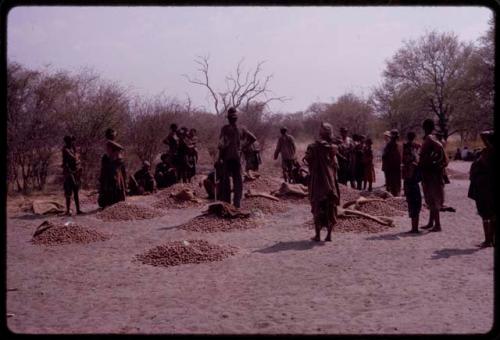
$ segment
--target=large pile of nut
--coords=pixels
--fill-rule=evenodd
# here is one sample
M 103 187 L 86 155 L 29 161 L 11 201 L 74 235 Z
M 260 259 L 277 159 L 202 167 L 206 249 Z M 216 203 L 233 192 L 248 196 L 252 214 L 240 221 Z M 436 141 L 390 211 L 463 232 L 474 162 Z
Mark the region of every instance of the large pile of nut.
M 359 198 L 361 193 L 357 190 L 342 184 L 339 184 L 340 198 L 341 204 L 345 203 L 346 202 L 353 201 Z
M 172 266 L 191 263 L 199 263 L 216 261 L 220 261 L 236 253 L 238 249 L 232 246 L 224 246 L 213 244 L 203 240 L 188 240 L 186 241 L 173 241 L 156 247 L 142 254 L 135 256 L 138 260 L 145 264 L 149 264 L 155 266 Z
M 386 199 L 385 200 L 384 202 L 396 210 L 400 211 L 401 212 L 407 212 L 408 210 L 408 205 L 405 198 L 403 197 L 390 197 Z
M 174 197 L 170 197 L 166 196 L 168 197 L 163 197 L 157 201 L 152 204 L 153 207 L 159 209 L 180 209 L 190 207 L 200 206 L 208 203 L 208 199 L 199 199 L 198 197 L 198 201 L 190 201 L 180 200 Z
M 99 241 L 104 241 L 110 238 L 110 235 L 101 233 L 93 229 L 76 224 L 58 225 L 48 222 L 46 229 L 32 238 L 31 243 L 39 245 L 52 245 L 78 243 L 87 243 Z
M 333 232 L 339 232 L 343 233 L 347 232 L 362 233 L 376 233 L 384 231 L 388 229 L 393 228 L 391 226 L 383 225 L 376 222 L 370 219 L 365 218 L 360 216 L 346 216 L 337 218 L 337 221 L 333 229 Z M 311 220 L 305 223 L 310 229 L 314 229 L 314 222 Z
M 238 230 L 243 230 L 256 228 L 258 226 L 255 221 L 249 218 L 234 218 L 232 219 L 220 218 L 213 215 L 202 215 L 195 218 L 181 226 L 180 228 L 187 231 L 204 232 L 210 233 L 215 232 L 228 232 Z
M 244 188 L 245 190 L 250 189 L 253 191 L 257 191 L 269 193 L 270 192 L 270 188 L 274 188 L 280 185 L 280 180 L 276 178 L 273 178 L 263 174 L 261 174 L 260 177 L 253 181 L 249 181 L 244 183 Z
M 390 204 L 389 203 L 388 199 L 382 201 L 373 201 L 362 204 L 357 208 L 357 210 L 376 216 L 394 216 L 403 215 L 403 212 Z
M 242 207 L 247 210 L 252 211 L 260 211 L 265 214 L 270 214 L 286 212 L 289 208 L 286 203 L 281 200 L 280 201 L 276 201 L 261 197 L 247 197 L 242 200 Z
M 103 211 L 100 212 L 95 216 L 105 221 L 121 221 L 132 220 L 149 219 L 157 217 L 164 215 L 162 211 L 157 210 L 144 206 L 142 206 L 125 202 L 121 202 L 105 208 Z

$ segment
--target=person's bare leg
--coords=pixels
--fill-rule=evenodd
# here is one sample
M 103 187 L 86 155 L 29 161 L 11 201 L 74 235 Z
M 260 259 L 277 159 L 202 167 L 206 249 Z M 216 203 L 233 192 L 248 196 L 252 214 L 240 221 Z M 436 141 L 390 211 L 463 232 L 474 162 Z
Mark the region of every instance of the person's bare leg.
M 368 187 L 368 191 L 370 191 L 371 193 L 372 189 L 372 181 L 369 181 Z
M 69 216 L 71 215 L 70 208 L 71 200 L 71 196 L 67 195 L 65 196 L 66 202 L 66 210 L 65 214 Z
M 411 218 L 411 223 L 412 227 L 410 233 L 419 233 L 418 227 L 419 223 L 419 217 L 418 215 L 415 217 Z
M 327 226 L 327 236 L 326 236 L 324 241 L 329 242 L 333 241 L 332 240 L 331 237 L 332 229 L 333 231 L 333 227 L 330 222 Z
M 79 195 L 79 194 L 78 190 L 75 190 L 74 193 L 74 197 L 76 209 L 76 213 L 79 214 L 83 214 L 83 213 L 80 208 Z
M 315 236 L 311 239 L 314 241 L 318 242 L 320 241 L 320 237 L 321 225 L 319 223 L 315 222 Z
M 429 231 L 433 232 L 437 232 L 441 231 L 440 218 L 439 214 L 439 210 L 435 210 L 433 211 L 434 217 L 434 227 L 429 230 Z
M 427 225 L 426 225 L 420 228 L 424 229 L 428 229 L 433 228 L 434 224 L 434 216 L 432 210 L 430 210 L 429 213 L 429 219 Z

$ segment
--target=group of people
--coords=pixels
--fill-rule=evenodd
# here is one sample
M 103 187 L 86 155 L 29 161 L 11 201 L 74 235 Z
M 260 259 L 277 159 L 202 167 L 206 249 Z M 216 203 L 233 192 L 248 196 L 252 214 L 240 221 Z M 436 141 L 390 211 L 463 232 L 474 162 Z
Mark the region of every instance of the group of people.
M 334 138 L 332 125 L 321 122 L 318 140 L 308 146 L 302 161 L 307 168 L 307 185 L 315 229 L 314 241 L 320 241 L 320 230 L 325 227 L 327 231 L 325 241 L 331 241 L 331 233 L 336 222 L 340 195 L 339 184 L 349 184 L 354 188 L 371 190 L 375 177 L 371 139 L 361 135 L 347 136 L 347 129 L 340 128 L 340 137 Z M 448 160 L 442 140 L 436 137 L 434 121 L 426 118 L 422 126 L 424 134 L 422 144 L 416 143 L 416 132 L 408 132 L 401 148 L 398 142 L 400 134 L 395 129 L 385 133 L 386 144 L 382 153 L 382 170 L 385 176 L 386 190 L 395 196 L 399 196 L 402 182 L 411 221 L 411 233 L 419 233 L 419 216 L 422 205 L 421 185 L 425 202 L 430 212 L 428 224 L 421 228 L 434 232 L 441 232 L 440 212 L 444 204 L 444 185 L 449 182 L 446 172 Z M 169 136 L 163 141 L 168 147 L 167 152 L 161 155 L 161 161 L 156 167 L 155 175 L 151 175 L 149 162 L 143 162 L 143 167 L 130 178 L 128 193 L 126 183 L 126 173 L 122 152 L 124 148 L 116 140 L 116 132 L 110 128 L 106 132 L 106 152 L 101 159 L 98 205 L 102 208 L 124 200 L 127 194 L 142 193 L 168 186 L 178 181 L 189 182 L 196 172 L 196 163 L 198 159 L 196 130 L 178 129 L 176 124 L 171 124 Z M 214 165 L 214 171 L 205 178 L 204 184 L 210 198 L 232 203 L 236 208 L 240 208 L 243 190 L 242 159 L 246 162 L 245 170 L 257 170 L 261 163 L 259 146 L 255 135 L 247 129 L 237 126 L 238 115 L 235 108 L 230 108 L 227 113 L 228 124 L 222 127 L 219 138 L 217 159 Z M 486 131 L 480 134 L 485 146 L 471 166 L 468 197 L 475 200 L 478 212 L 482 218 L 485 240 L 480 246 L 485 247 L 493 246 L 496 217 L 493 198 L 493 131 Z M 63 170 L 67 212 L 69 215 L 71 195 L 74 195 L 77 214 L 81 214 L 78 196 L 81 173 L 81 168 L 73 137 L 65 136 L 63 151 Z M 274 160 L 281 154 L 283 177 L 286 182 L 295 183 L 298 177 L 293 174 L 301 167 L 297 160 L 295 140 L 282 126 L 274 154 Z

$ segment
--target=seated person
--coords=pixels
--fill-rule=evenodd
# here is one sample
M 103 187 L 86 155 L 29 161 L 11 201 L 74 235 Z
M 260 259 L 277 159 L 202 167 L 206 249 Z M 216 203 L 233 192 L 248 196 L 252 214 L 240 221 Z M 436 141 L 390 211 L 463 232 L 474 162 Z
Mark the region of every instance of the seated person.
M 158 189 L 168 187 L 176 183 L 177 179 L 176 171 L 174 166 L 172 163 L 169 155 L 165 153 L 161 155 L 161 162 L 157 164 L 155 171 L 155 178 L 157 185 Z
M 147 193 L 152 193 L 155 188 L 155 182 L 153 176 L 150 171 L 151 167 L 149 161 L 143 161 L 143 167 L 134 174 L 134 175 L 130 177 L 129 186 L 129 195 L 141 195 Z
M 215 191 L 217 186 L 217 197 L 219 197 L 220 189 L 220 180 L 221 178 L 222 164 L 218 162 L 214 164 L 215 171 L 210 172 L 207 176 L 203 181 L 203 185 L 208 195 L 208 199 L 215 199 Z

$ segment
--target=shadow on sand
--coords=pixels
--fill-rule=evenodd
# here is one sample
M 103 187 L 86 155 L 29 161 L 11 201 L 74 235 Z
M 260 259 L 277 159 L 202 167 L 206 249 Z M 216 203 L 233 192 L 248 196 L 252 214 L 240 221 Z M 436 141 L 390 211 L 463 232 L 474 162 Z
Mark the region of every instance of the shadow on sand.
M 12 217 L 13 219 L 26 220 L 32 220 L 47 219 L 61 217 L 69 217 L 76 218 L 80 216 L 85 216 L 94 214 L 101 210 L 98 208 L 93 210 L 88 211 L 84 211 L 83 213 L 78 215 L 74 213 L 73 212 L 71 216 L 67 216 L 63 213 L 55 214 L 40 215 L 32 213 L 28 213 L 23 215 Z
M 379 235 L 375 236 L 367 237 L 366 240 L 398 240 L 402 237 L 416 237 L 425 235 L 426 233 L 421 232 L 419 233 L 399 232 L 400 233 L 390 234 Z
M 435 260 L 438 259 L 448 258 L 452 256 L 465 255 L 470 255 L 482 249 L 480 248 L 459 249 L 453 248 L 444 248 L 446 249 L 437 250 L 431 255 L 431 259 Z
M 301 240 L 299 241 L 295 241 L 279 242 L 269 247 L 254 251 L 255 252 L 266 254 L 290 250 L 307 250 L 311 249 L 316 246 L 323 246 L 326 242 L 321 241 L 319 242 L 315 242 L 311 240 Z

